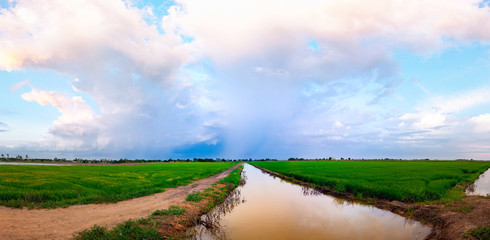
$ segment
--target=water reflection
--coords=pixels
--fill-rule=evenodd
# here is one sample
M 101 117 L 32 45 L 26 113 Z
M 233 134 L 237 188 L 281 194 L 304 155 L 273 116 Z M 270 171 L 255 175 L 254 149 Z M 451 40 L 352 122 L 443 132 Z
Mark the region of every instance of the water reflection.
M 217 206 L 211 211 L 201 217 L 199 224 L 195 227 L 189 230 L 188 234 L 193 236 L 192 240 L 193 239 L 205 239 L 204 237 L 209 235 L 213 237 L 213 239 L 227 239 L 223 228 L 221 227 L 220 222 L 221 218 L 232 211 L 234 207 L 241 203 L 245 203 L 245 200 L 241 198 L 241 193 L 240 189 L 235 189 L 229 196 L 221 205 Z
M 324 195 L 315 190 L 292 184 L 273 177 L 247 164 L 245 168 L 247 179 L 246 184 L 238 188 L 223 207 L 217 208 L 204 217 L 207 223 L 194 228 L 195 239 L 422 239 L 430 233 L 431 229 L 415 221 L 409 220 L 390 212 L 367 206 L 343 199 Z
M 206 235 L 207 236 L 212 236 L 211 240 L 212 239 L 227 239 L 224 231 L 220 224 L 221 218 L 232 211 L 238 204 L 247 202 L 241 195 L 241 186 L 232 192 L 224 201 L 223 203 L 213 208 L 213 210 L 202 216 L 199 221 L 198 225 L 193 228 L 189 229 L 188 234 L 192 236 L 191 240 L 192 239 L 207 239 Z M 240 181 L 239 186 L 245 185 L 247 180 L 246 171 L 242 171 L 242 177 Z
M 301 185 L 301 190 L 303 195 L 306 196 L 317 196 L 322 195 L 322 193 L 314 189 L 302 186 Z
M 469 195 L 481 195 L 485 196 L 490 194 L 490 169 L 480 175 L 478 179 L 466 189 L 466 193 Z

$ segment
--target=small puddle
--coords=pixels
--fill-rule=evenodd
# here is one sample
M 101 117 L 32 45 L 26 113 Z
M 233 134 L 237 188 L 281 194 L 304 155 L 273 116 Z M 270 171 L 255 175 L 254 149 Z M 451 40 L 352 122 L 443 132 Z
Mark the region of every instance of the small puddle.
M 246 183 L 238 187 L 226 201 L 201 218 L 201 224 L 188 231 L 194 235 L 194 239 L 331 239 L 423 239 L 431 232 L 431 228 L 422 224 L 387 211 L 322 194 L 312 189 L 289 183 L 269 175 L 246 163 L 243 174 Z
M 481 195 L 485 196 L 490 194 L 490 169 L 489 169 L 482 174 L 481 174 L 477 180 L 466 189 L 466 194 L 471 195 Z

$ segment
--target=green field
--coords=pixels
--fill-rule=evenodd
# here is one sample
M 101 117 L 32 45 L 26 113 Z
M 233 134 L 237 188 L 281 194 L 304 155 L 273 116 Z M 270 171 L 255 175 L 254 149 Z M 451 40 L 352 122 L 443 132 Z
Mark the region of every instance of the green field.
M 223 163 L 176 163 L 109 166 L 96 166 L 84 165 L 66 166 L 0 165 L 0 205 L 19 208 L 24 206 L 45 208 L 62 207 L 72 205 L 94 203 L 114 202 L 152 194 L 164 191 L 164 189 L 187 184 L 194 180 L 205 178 L 214 175 L 231 167 L 237 163 Z
M 368 197 L 380 199 L 396 200 L 410 202 L 419 202 L 437 200 L 448 200 L 462 197 L 464 188 L 451 188 L 458 184 L 473 182 L 482 173 L 490 167 L 490 162 L 470 161 L 287 161 L 282 162 L 255 162 L 251 164 L 300 180 L 322 186 L 340 192 L 349 192 L 359 197 Z

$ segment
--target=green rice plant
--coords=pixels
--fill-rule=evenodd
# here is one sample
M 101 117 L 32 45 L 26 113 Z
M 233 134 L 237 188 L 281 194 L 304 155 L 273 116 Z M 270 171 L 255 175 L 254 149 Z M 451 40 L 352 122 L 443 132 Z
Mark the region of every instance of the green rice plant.
M 81 165 L 69 166 L 9 165 L 0 165 L 0 205 L 17 208 L 26 207 L 51 208 L 82 204 L 115 202 L 162 192 L 166 189 L 188 184 L 192 181 L 208 177 L 223 171 L 237 164 L 228 162 L 206 163 L 193 162 L 188 163 L 174 163 L 106 166 Z
M 251 164 L 303 181 L 328 188 L 340 192 L 349 192 L 357 195 L 361 193 L 363 197 L 411 202 L 437 201 L 449 201 L 464 198 L 464 188 L 456 186 L 474 182 L 476 178 L 490 167 L 490 162 L 480 161 L 278 161 L 276 162 L 255 162 Z

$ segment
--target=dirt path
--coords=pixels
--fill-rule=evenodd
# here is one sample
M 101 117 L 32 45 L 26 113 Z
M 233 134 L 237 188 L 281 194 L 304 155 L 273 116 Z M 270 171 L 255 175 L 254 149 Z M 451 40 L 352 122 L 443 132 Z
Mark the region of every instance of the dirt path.
M 95 204 L 71 206 L 67 208 L 49 209 L 37 209 L 33 210 L 21 209 L 13 209 L 4 207 L 0 207 L 0 239 L 69 239 L 75 234 L 96 224 L 102 226 L 106 226 L 110 228 L 122 222 L 132 219 L 146 217 L 155 210 L 160 209 L 165 209 L 172 205 L 176 205 L 185 201 L 186 196 L 190 193 L 201 191 L 211 186 L 212 184 L 225 177 L 234 169 L 239 165 L 237 165 L 225 171 L 210 177 L 196 181 L 186 186 L 181 186 L 177 188 L 168 188 L 165 192 L 159 193 L 149 196 L 128 200 L 110 204 Z

